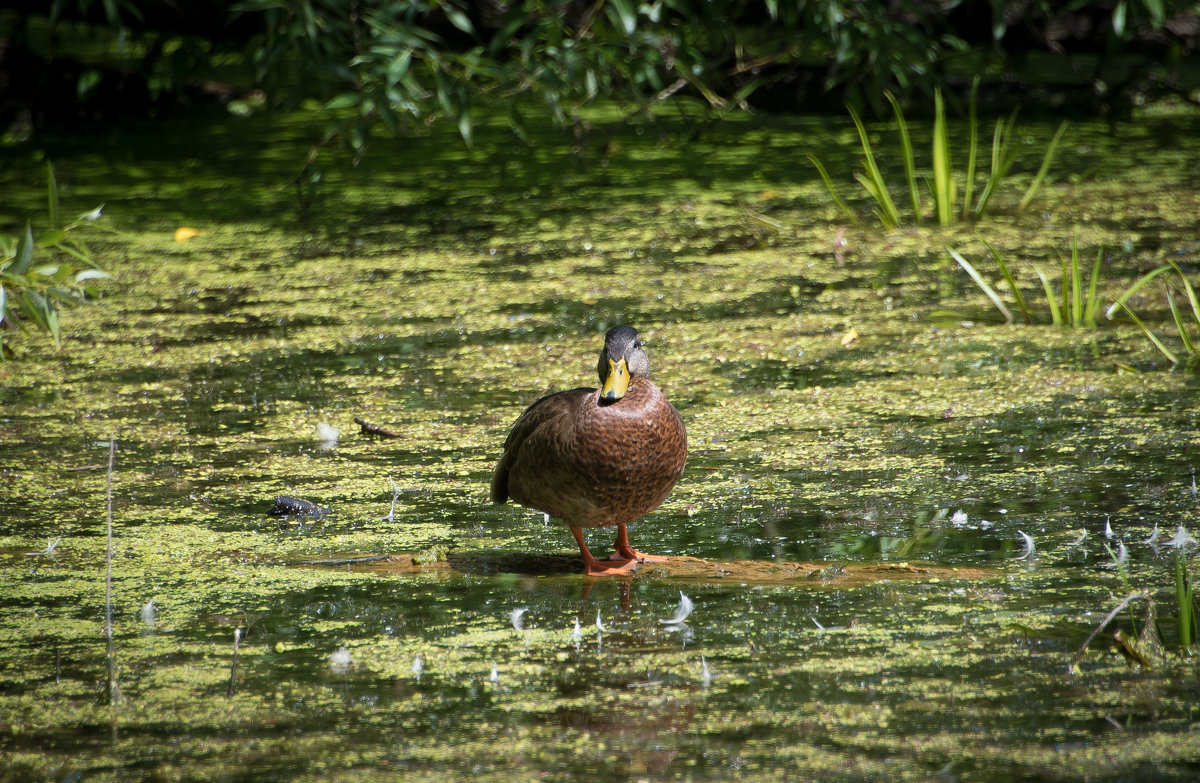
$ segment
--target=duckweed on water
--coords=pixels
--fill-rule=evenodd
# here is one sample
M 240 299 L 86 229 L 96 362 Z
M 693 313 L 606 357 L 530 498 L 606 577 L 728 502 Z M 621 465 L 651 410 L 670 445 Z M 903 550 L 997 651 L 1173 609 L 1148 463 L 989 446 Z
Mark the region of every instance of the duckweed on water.
M 1045 260 L 1078 229 L 1081 246 L 1123 248 L 1104 263 L 1101 297 L 1112 297 L 1168 257 L 1195 268 L 1197 117 L 1159 109 L 1130 126 L 1077 126 L 1055 169 L 1099 174 L 1044 189 L 1045 214 L 995 217 L 982 237 L 969 228 L 887 234 L 843 227 L 803 153 L 849 168 L 853 130 L 813 119 L 733 122 L 683 143 L 680 122 L 613 127 L 614 143 L 571 151 L 549 133 L 532 149 L 517 148 L 499 128 L 481 128 L 470 152 L 438 129 L 327 178 L 321 224 L 295 220 L 287 174 L 303 154 L 303 129 L 283 117 L 259 126 L 227 121 L 201 158 L 185 129 L 46 143 L 66 198 L 100 202 L 120 232 L 92 245 L 115 279 L 100 307 L 65 317 L 63 349 L 35 333 L 15 336 L 20 361 L 0 368 L 0 566 L 6 586 L 0 618 L 0 753 L 13 778 L 127 780 L 439 780 L 527 778 L 924 780 L 940 771 L 964 779 L 1191 779 L 1199 752 L 1196 667 L 1173 639 L 1174 550 L 1141 541 L 1197 519 L 1195 375 L 1171 372 L 1131 324 L 1104 324 L 1085 333 L 998 323 L 980 290 L 943 256 L 946 244 L 981 258 L 985 238 L 1004 253 Z M 647 567 L 629 582 L 582 579 L 565 530 L 522 508 L 487 504 L 487 480 L 509 423 L 541 392 L 590 382 L 600 335 L 614 322 L 634 323 L 647 340 L 657 380 L 685 417 L 692 447 L 685 479 L 635 534 L 665 554 L 825 565 L 815 579 L 757 580 L 736 572 L 701 580 Z M 1156 598 L 1163 651 L 1133 670 L 1098 636 L 1073 677 L 1066 668 L 1084 639 L 1127 591 L 1100 542 L 1106 520 L 1129 549 L 1128 582 Z M 125 701 L 109 705 L 103 628 L 104 496 L 107 439 L 116 435 L 115 664 Z M 39 160 L 5 150 L 6 222 L 37 208 Z M 269 518 L 273 498 L 286 493 L 333 509 L 321 519 Z M 923 578 L 852 580 L 855 567 L 939 566 Z M 351 559 L 392 552 L 432 562 L 398 568 Z M 683 587 L 696 608 L 681 626 L 665 626 Z M 355 415 L 398 432 L 396 440 L 358 435 Z M 1037 556 L 1020 562 L 1019 529 L 1035 537 Z M 313 435 L 322 422 L 342 431 L 333 447 Z M 1125 613 L 1111 627 L 1140 633 Z M 233 672 L 234 629 L 245 630 Z M 180 225 L 205 232 L 175 242 Z

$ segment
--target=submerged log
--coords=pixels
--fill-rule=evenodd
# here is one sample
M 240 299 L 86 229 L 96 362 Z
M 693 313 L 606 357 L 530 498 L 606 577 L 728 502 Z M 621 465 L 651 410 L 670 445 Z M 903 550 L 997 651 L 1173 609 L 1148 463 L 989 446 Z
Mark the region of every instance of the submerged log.
M 283 517 L 299 517 L 322 518 L 331 513 L 329 509 L 307 500 L 290 496 L 281 495 L 275 498 L 272 506 L 267 512 L 270 516 Z
M 905 581 L 976 580 L 996 578 L 1001 572 L 980 568 L 966 568 L 904 562 L 833 565 L 829 564 L 746 560 L 723 562 L 685 556 L 672 556 L 667 563 L 641 563 L 632 579 L 664 579 L 694 582 L 727 581 L 760 584 L 807 584 L 816 587 L 851 587 L 884 581 Z M 536 576 L 576 576 L 586 579 L 621 579 L 626 577 L 586 577 L 578 553 L 535 554 L 483 550 L 448 552 L 443 559 L 432 560 L 421 552 L 306 562 L 302 565 L 346 568 L 384 574 L 402 574 L 438 572 L 480 575 L 512 573 Z

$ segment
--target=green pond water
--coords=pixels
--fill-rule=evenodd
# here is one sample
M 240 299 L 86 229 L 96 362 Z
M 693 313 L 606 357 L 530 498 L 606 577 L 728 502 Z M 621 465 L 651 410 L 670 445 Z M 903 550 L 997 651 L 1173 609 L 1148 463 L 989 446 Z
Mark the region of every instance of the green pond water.
M 1011 213 L 1058 121 L 1024 123 L 1015 177 L 993 200 L 999 214 L 975 226 L 892 232 L 847 223 L 804 157 L 815 151 L 849 194 L 858 157 L 853 127 L 841 117 L 746 118 L 704 126 L 682 115 L 628 124 L 603 115 L 583 138 L 535 127 L 530 148 L 497 124 L 481 127 L 471 150 L 440 125 L 405 141 L 380 142 L 357 168 L 328 166 L 309 213 L 301 215 L 291 181 L 316 130 L 299 119 L 185 117 L 0 150 L 0 231 L 45 218 L 44 160 L 53 159 L 67 215 L 106 203 L 101 224 L 80 232 L 112 279 L 100 304 L 63 313 L 63 347 L 36 333 L 8 335 L 20 359 L 0 368 L 0 780 L 573 780 L 589 774 L 607 780 L 1190 780 L 1200 773 L 1200 687 L 1196 660 L 1179 647 L 1172 538 L 1180 524 L 1199 534 L 1197 373 L 1171 367 L 1127 319 L 1084 330 L 1006 324 L 944 250 L 953 245 L 989 272 L 984 238 L 1009 258 L 1030 301 L 1045 308 L 1033 264 L 1055 271 L 1075 232 L 1086 259 L 1106 247 L 1100 291 L 1107 302 L 1144 272 L 1174 258 L 1195 278 L 1200 230 L 1200 113 L 1158 105 L 1126 124 L 1073 123 L 1046 189 L 1024 215 Z M 487 482 L 509 424 L 544 391 L 590 384 L 605 329 L 632 323 L 646 338 L 656 380 L 683 415 L 691 437 L 688 469 L 666 504 L 630 529 L 640 550 L 723 561 L 806 561 L 828 566 L 812 579 L 686 578 L 645 566 L 631 581 L 584 578 L 567 529 L 527 509 L 488 503 Z M 113 437 L 113 642 L 105 637 L 106 467 Z M 1177 350 L 1162 287 L 1150 286 L 1130 303 Z M 266 514 L 278 494 L 307 498 L 333 510 L 321 520 L 279 520 Z M 420 569 L 312 563 L 389 552 L 451 562 Z M 925 577 L 848 579 L 850 568 L 905 564 L 931 569 Z M 1141 636 L 1148 667 L 1128 666 L 1111 634 Z M 1100 633 L 1070 671 L 1083 642 L 1124 596 L 1144 591 Z M 360 436 L 354 416 L 399 432 L 397 440 Z M 696 606 L 684 625 L 668 624 L 684 592 Z M 335 444 L 317 438 L 321 423 L 342 431 Z M 598 530 L 590 540 L 602 552 L 612 533 Z M 181 225 L 204 233 L 176 243 Z M 1105 545 L 1128 556 L 1119 570 Z

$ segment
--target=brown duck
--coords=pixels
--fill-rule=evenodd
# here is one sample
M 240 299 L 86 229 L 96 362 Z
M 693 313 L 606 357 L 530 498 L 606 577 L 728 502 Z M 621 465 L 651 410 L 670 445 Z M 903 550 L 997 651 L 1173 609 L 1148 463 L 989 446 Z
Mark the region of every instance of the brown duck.
M 642 560 L 664 562 L 666 558 L 643 554 L 630 546 L 626 526 L 660 505 L 681 476 L 686 458 L 686 433 L 681 417 L 650 378 L 649 360 L 635 328 L 620 325 L 608 331 L 597 365 L 602 389 L 578 388 L 542 397 L 527 408 L 513 426 L 492 479 L 491 496 L 494 503 L 503 503 L 510 497 L 517 503 L 542 511 L 567 523 L 579 546 L 588 575 L 630 574 Z M 588 551 L 581 528 L 618 527 L 614 554 L 603 564 Z

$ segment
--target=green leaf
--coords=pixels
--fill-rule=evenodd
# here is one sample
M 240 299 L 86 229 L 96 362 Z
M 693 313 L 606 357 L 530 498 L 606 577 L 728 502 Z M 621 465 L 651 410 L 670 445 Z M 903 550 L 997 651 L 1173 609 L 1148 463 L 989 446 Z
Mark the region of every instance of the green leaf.
M 1106 316 L 1110 321 L 1118 307 L 1124 307 L 1125 302 L 1130 298 L 1145 285 L 1160 274 L 1170 269 L 1171 265 L 1163 265 L 1153 270 L 1137 280 L 1124 292 L 1122 293 L 1114 303 L 1107 308 Z
M 996 262 L 1012 293 L 1016 304 L 1021 313 L 1026 324 L 1032 324 L 1032 313 L 1027 305 L 1015 279 L 999 251 L 984 239 L 984 243 Z
M 1200 328 L 1200 301 L 1197 297 L 1196 291 L 1185 275 L 1183 271 L 1174 260 L 1168 262 L 1173 269 L 1177 272 L 1183 286 L 1191 308 L 1192 312 L 1193 321 L 1197 328 Z
M 891 92 L 887 91 L 884 95 L 892 105 L 897 122 L 900 135 L 902 151 L 902 157 L 916 225 L 921 226 L 921 202 L 915 174 L 915 158 L 907 124 L 899 102 Z
M 1185 349 L 1188 353 L 1193 355 L 1197 353 L 1196 348 L 1186 328 L 1178 307 L 1175 303 L 1172 290 L 1169 285 L 1166 285 L 1167 302 L 1175 324 L 1183 343 Z
M 964 222 L 969 218 L 971 202 L 973 196 L 974 182 L 978 151 L 977 93 L 980 80 L 977 75 L 973 80 L 969 98 L 968 135 L 968 162 L 965 174 L 964 189 L 962 200 L 961 218 Z
M 953 222 L 953 206 L 955 198 L 955 188 L 952 172 L 952 166 L 943 98 L 939 88 L 935 93 L 935 108 L 933 142 L 933 166 L 935 211 L 939 225 L 946 226 Z
M 1012 313 L 1003 302 L 993 287 L 989 285 L 975 268 L 962 256 L 953 249 L 947 249 L 950 254 L 969 275 L 977 285 L 988 297 L 1005 318 L 1006 323 L 1011 324 L 1013 320 Z
M 859 116 L 852 106 L 847 106 L 858 133 L 865 158 L 866 176 L 856 175 L 856 179 L 860 181 L 877 202 L 881 221 L 886 229 L 896 229 L 900 222 L 900 215 L 888 192 L 887 184 L 876 164 L 868 134 Z
M 457 125 L 461 136 L 468 147 L 472 147 L 473 135 L 473 129 L 472 108 L 470 100 L 465 91 L 459 91 L 456 96 L 456 103 Z
M 861 221 L 857 215 L 838 194 L 836 188 L 827 171 L 819 159 L 814 155 L 810 153 L 806 155 L 816 168 L 828 191 L 833 200 L 842 211 L 856 226 L 861 225 Z
M 357 106 L 361 100 L 359 94 L 351 92 L 342 93 L 327 101 L 323 108 L 328 111 L 345 109 Z
M 1162 0 L 1143 0 L 1143 4 L 1150 17 L 1152 26 L 1157 30 L 1165 23 L 1165 9 Z
M 47 328 L 55 342 L 56 346 L 61 346 L 60 331 L 57 310 L 52 301 L 48 298 L 44 298 L 42 306 L 44 313 L 44 320 Z
M 11 274 L 23 275 L 27 272 L 32 262 L 34 243 L 31 227 L 27 221 L 24 233 L 19 237 L 15 258 L 5 269 Z
M 1125 24 L 1127 9 L 1125 0 L 1122 0 L 1117 3 L 1112 12 L 1112 25 L 1114 33 L 1119 37 L 1123 37 L 1125 32 Z
M 1038 266 L 1034 265 L 1034 269 L 1042 284 L 1049 307 L 1051 312 L 1052 324 L 1057 326 L 1062 324 L 1062 313 L 1051 285 L 1047 277 Z
M 475 30 L 470 20 L 463 11 L 447 3 L 443 8 L 449 21 L 457 28 L 463 32 L 473 36 Z
M 35 244 L 38 247 L 50 247 L 58 245 L 66 239 L 66 232 L 61 229 L 53 229 L 42 233 L 36 237 Z
M 1129 317 L 1143 332 L 1151 342 L 1173 365 L 1177 365 L 1179 361 L 1178 357 L 1165 346 L 1123 302 L 1119 302 L 1112 307 L 1120 307 Z
M 1038 192 L 1044 181 L 1057 149 L 1069 125 L 1068 121 L 1063 121 L 1052 138 L 1045 153 L 1040 167 L 1029 187 L 1019 203 L 1016 210 L 1018 214 L 1022 213 Z
M 636 32 L 637 26 L 637 17 L 636 8 L 627 0 L 610 0 L 610 8 L 613 13 L 609 15 L 615 26 L 622 29 L 626 36 L 631 36 Z

